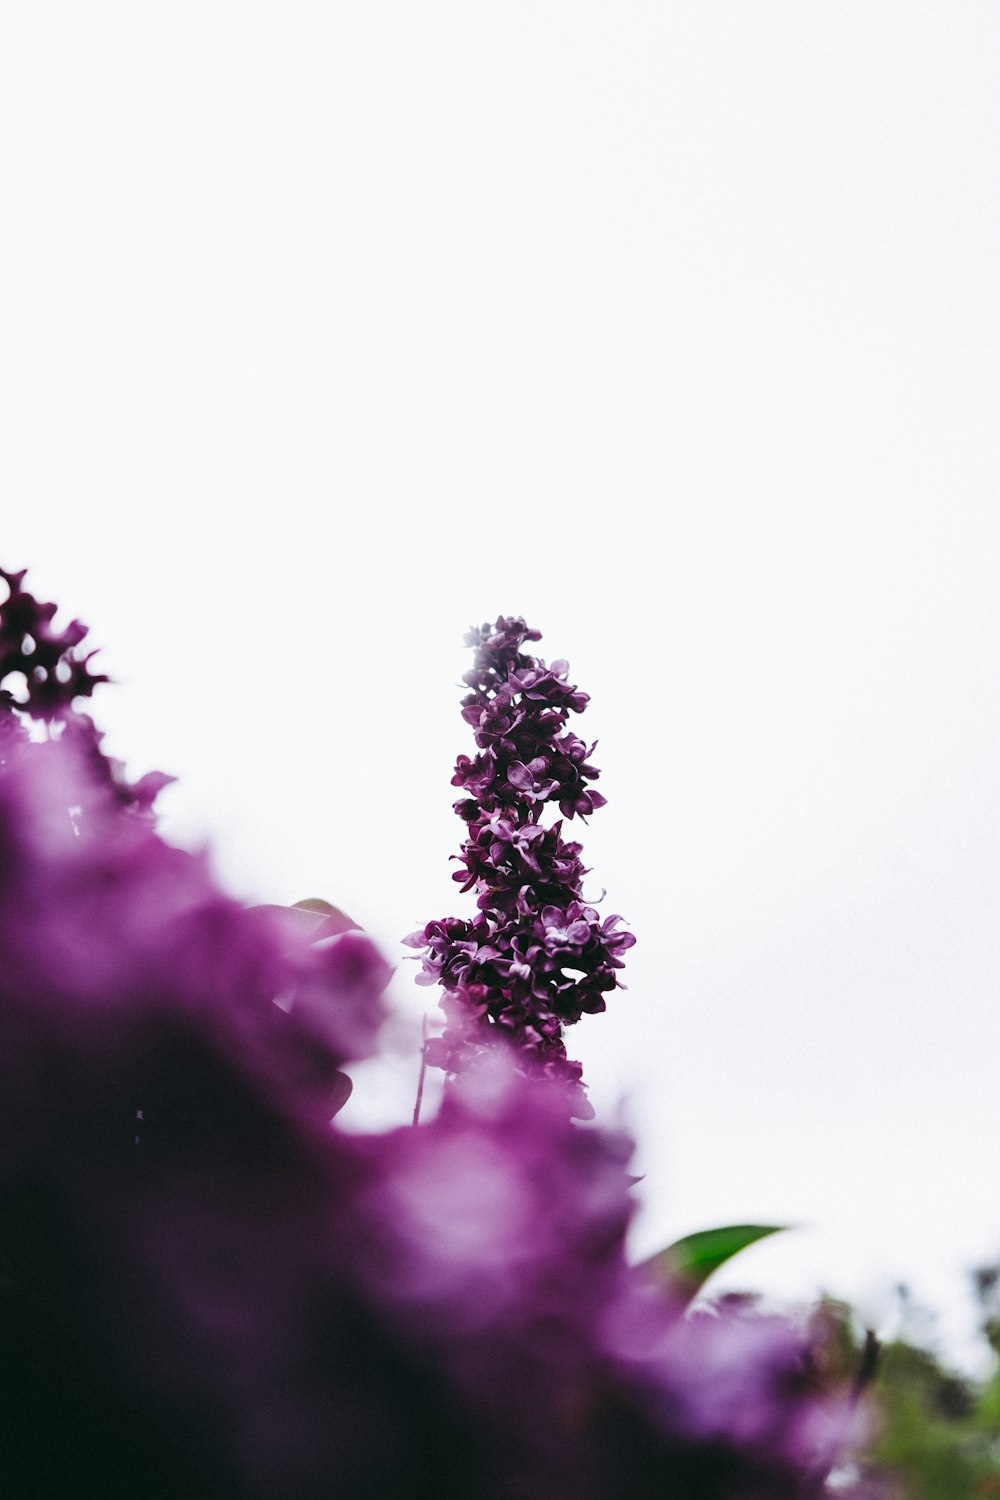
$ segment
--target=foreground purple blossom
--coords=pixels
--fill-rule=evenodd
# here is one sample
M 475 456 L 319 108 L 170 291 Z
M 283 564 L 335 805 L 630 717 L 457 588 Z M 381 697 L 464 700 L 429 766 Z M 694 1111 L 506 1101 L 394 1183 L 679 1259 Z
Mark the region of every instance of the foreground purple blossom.
M 520 617 L 503 617 L 469 631 L 465 642 L 475 648 L 474 666 L 463 679 L 472 691 L 463 701 L 463 717 L 474 729 L 479 755 L 459 755 L 453 780 L 467 795 L 454 805 L 468 826 L 455 880 L 478 893 L 476 918 L 435 920 L 404 940 L 424 953 L 418 984 L 441 984 L 447 1025 L 443 1036 L 427 1042 L 426 1059 L 455 1079 L 479 1060 L 498 1035 L 515 1045 L 522 1069 L 541 1079 L 565 1078 L 575 1085 L 570 1107 L 578 1117 L 592 1114 L 580 1084 L 581 1066 L 567 1058 L 563 1030 L 586 1014 L 605 1010 L 607 993 L 619 985 L 624 952 L 636 942 L 616 915 L 603 919 L 582 897 L 581 844 L 562 838 L 562 819 L 587 816 L 606 801 L 590 784 L 600 775 L 588 758 L 594 748 L 566 728 L 569 712 L 583 713 L 589 697 L 567 681 L 568 663 L 560 660 L 550 665 L 523 652 L 524 643 L 541 639 Z M 548 803 L 556 803 L 563 818 L 546 828 L 539 820 Z
M 522 1078 L 501 1046 L 425 1127 L 360 1138 L 339 1129 L 339 1070 L 375 1046 L 388 968 L 369 940 L 339 920 L 315 927 L 267 908 L 246 909 L 217 890 L 203 860 L 170 847 L 123 802 L 74 735 L 41 744 L 13 736 L 0 761 L 0 1493 L 22 1500 L 424 1500 L 663 1500 L 812 1500 L 824 1493 L 824 1477 L 851 1425 L 848 1402 L 824 1390 L 809 1342 L 786 1321 L 723 1313 L 689 1318 L 625 1262 L 624 1236 L 632 1212 L 627 1139 L 570 1123 L 560 1074 L 546 1090 Z M 557 941 L 583 940 L 574 914 Z

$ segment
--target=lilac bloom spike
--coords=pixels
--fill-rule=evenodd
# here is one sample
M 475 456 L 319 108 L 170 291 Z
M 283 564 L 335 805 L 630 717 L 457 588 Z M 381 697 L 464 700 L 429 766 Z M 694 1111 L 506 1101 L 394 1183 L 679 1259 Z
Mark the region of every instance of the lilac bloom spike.
M 474 665 L 463 680 L 471 690 L 462 702 L 462 716 L 473 729 L 478 754 L 458 756 L 453 782 L 464 794 L 454 807 L 468 827 L 454 878 L 465 890 L 476 890 L 477 917 L 432 921 L 404 941 L 423 950 L 419 983 L 441 985 L 447 1024 L 443 1036 L 427 1043 L 426 1058 L 453 1078 L 467 1070 L 497 1036 L 513 1044 L 524 1072 L 570 1083 L 573 1114 L 586 1119 L 592 1112 L 583 1092 L 580 1065 L 567 1057 L 562 1033 L 585 1013 L 601 1012 L 635 937 L 617 929 L 621 917 L 602 918 L 583 900 L 580 843 L 562 839 L 563 820 L 587 816 L 606 802 L 591 784 L 600 774 L 588 759 L 594 748 L 567 728 L 569 714 L 584 711 L 589 697 L 568 681 L 568 662 L 559 659 L 550 665 L 523 652 L 524 643 L 542 638 L 519 617 L 503 617 L 470 630 L 464 640 L 475 649 Z M 556 803 L 562 818 L 547 827 L 540 820 L 547 805 Z

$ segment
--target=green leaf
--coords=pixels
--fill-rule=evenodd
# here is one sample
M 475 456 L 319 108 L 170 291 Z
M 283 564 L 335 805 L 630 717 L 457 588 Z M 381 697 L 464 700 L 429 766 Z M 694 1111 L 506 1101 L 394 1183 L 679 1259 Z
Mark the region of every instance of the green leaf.
M 321 898 L 305 898 L 294 903 L 290 910 L 300 914 L 312 921 L 317 940 L 353 930 L 361 930 L 356 922 L 341 909 Z
M 789 1226 L 733 1225 L 693 1233 L 680 1239 L 648 1259 L 643 1265 L 668 1281 L 688 1301 L 692 1300 L 710 1276 L 721 1266 L 739 1252 L 760 1240 L 784 1229 Z

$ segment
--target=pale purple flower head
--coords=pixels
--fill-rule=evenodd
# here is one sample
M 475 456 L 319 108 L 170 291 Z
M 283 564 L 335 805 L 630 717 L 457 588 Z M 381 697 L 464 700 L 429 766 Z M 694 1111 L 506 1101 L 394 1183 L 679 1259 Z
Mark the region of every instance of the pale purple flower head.
M 350 1421 L 351 1299 L 335 1244 L 346 1180 L 356 1171 L 351 1150 L 332 1151 L 329 1121 L 344 1097 L 341 1068 L 373 1047 L 389 968 L 363 933 L 351 931 L 313 943 L 308 932 L 264 910 L 249 910 L 218 891 L 202 859 L 169 847 L 124 808 L 73 739 L 14 745 L 0 774 L 0 1492 L 28 1500 L 43 1496 L 276 1497 L 337 1493 L 334 1449 L 358 1446 Z M 340 1395 L 331 1401 L 314 1341 L 332 1338 Z M 341 1433 L 334 1444 L 319 1433 L 338 1412 Z M 333 1298 L 336 1310 L 323 1334 L 323 1298 Z

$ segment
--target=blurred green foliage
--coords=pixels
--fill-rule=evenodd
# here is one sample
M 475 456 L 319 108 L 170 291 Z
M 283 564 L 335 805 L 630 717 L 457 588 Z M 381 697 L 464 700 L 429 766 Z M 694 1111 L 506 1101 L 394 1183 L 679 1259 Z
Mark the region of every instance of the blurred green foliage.
M 899 1288 L 902 1315 L 899 1334 L 879 1347 L 871 1335 L 861 1335 L 850 1307 L 825 1298 L 812 1314 L 825 1347 L 829 1378 L 853 1384 L 860 1398 L 862 1393 L 874 1420 L 871 1440 L 856 1464 L 835 1477 L 830 1491 L 848 1496 L 855 1492 L 885 1500 L 1000 1500 L 1000 1267 L 989 1267 L 973 1274 L 982 1332 L 993 1353 L 993 1372 L 979 1381 L 948 1368 L 934 1353 L 917 1340 L 907 1289 Z

